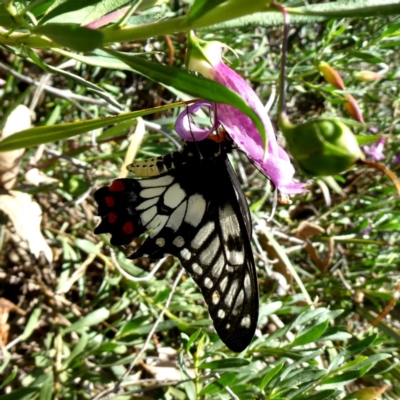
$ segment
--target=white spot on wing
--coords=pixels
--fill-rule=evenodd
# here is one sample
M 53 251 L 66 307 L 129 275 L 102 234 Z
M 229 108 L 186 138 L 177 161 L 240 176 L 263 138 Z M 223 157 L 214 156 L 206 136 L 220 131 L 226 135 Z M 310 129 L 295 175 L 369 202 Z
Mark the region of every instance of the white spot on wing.
M 213 283 L 207 276 L 204 280 L 204 286 L 209 289 L 211 289 L 213 285 Z
M 177 247 L 182 247 L 185 243 L 185 241 L 183 237 L 182 236 L 178 236 L 173 240 L 172 244 Z
M 191 246 L 195 249 L 199 249 L 204 243 L 208 238 L 213 231 L 215 227 L 215 223 L 213 221 L 209 221 L 211 222 L 206 223 L 197 233 L 195 237 L 193 239 L 191 243 Z M 185 220 L 186 222 L 186 217 Z
M 237 217 L 233 209 L 229 204 L 223 208 L 219 208 L 219 215 L 222 233 L 224 241 L 224 249 L 228 262 L 233 265 L 242 265 L 244 262 L 244 251 L 243 242 L 241 236 L 241 231 L 239 222 Z M 229 250 L 227 243 L 233 240 L 238 249 L 233 250 Z
M 178 206 L 184 199 L 186 195 L 186 194 L 182 189 L 178 183 L 175 183 L 175 184 L 168 188 L 164 195 L 164 204 L 170 208 L 174 208 Z
M 251 319 L 249 315 L 246 315 L 242 320 L 240 324 L 242 326 L 246 328 L 249 328 L 251 323 Z
M 191 254 L 189 250 L 186 248 L 185 248 L 181 250 L 180 254 L 183 259 L 187 261 L 191 258 Z
M 159 247 L 163 247 L 165 244 L 165 239 L 160 237 L 161 238 L 157 238 L 156 243 Z
M 144 210 L 156 204 L 158 200 L 158 198 L 156 197 L 151 199 L 150 199 L 143 202 L 136 207 L 136 210 Z
M 220 243 L 220 239 L 217 235 L 211 242 L 209 246 L 203 249 L 203 250 L 200 255 L 200 263 L 208 266 L 209 265 L 211 264 L 219 248 Z
M 220 287 L 222 292 L 226 292 L 225 291 L 227 287 L 228 282 L 228 278 L 229 277 L 225 276 L 220 283 Z
M 151 198 L 160 196 L 165 190 L 165 187 L 158 187 L 154 188 L 144 189 L 138 194 L 143 198 Z
M 166 226 L 170 228 L 175 232 L 178 230 L 181 225 L 186 211 L 186 207 L 187 203 L 185 200 L 179 207 L 175 209 L 173 213 L 172 213 Z
M 239 285 L 239 281 L 237 279 L 233 281 L 226 295 L 225 300 L 225 304 L 229 307 L 233 306 L 232 305 L 232 303 Z
M 154 206 L 144 211 L 140 216 L 141 222 L 143 226 L 145 226 L 151 221 L 152 221 L 155 216 L 157 212 L 157 208 L 158 207 Z
M 221 275 L 224 264 L 224 258 L 222 253 L 214 264 L 212 268 L 211 272 L 214 277 L 218 277 Z
M 191 196 L 188 200 L 188 207 L 187 212 L 185 218 L 185 222 L 190 223 L 194 228 L 198 226 L 202 220 L 206 210 L 206 202 L 204 198 L 200 194 L 196 194 Z
M 219 309 L 217 314 L 219 318 L 223 319 L 225 316 L 225 311 L 221 309 Z
M 250 278 L 248 273 L 246 273 L 244 281 L 244 288 L 247 296 L 250 297 L 251 295 L 251 283 Z
M 244 299 L 244 293 L 242 289 L 239 293 L 239 294 L 236 299 L 235 306 L 234 304 L 234 308 L 235 312 L 243 303 Z
M 170 175 L 165 175 L 167 176 L 160 177 L 153 179 L 144 179 L 139 181 L 141 187 L 146 188 L 162 186 L 166 186 L 170 184 L 173 180 L 174 178 Z
M 214 291 L 212 295 L 212 303 L 215 305 L 219 303 L 220 299 L 220 295 L 218 291 Z
M 194 263 L 193 262 L 192 269 L 196 274 L 201 275 L 203 274 L 203 271 L 202 267 L 197 264 L 198 263 Z
M 238 251 L 234 250 L 229 253 L 228 260 L 231 264 L 236 265 L 242 265 L 244 262 L 244 255 L 243 246 L 240 247 L 242 247 L 240 251 Z
M 161 230 L 164 227 L 168 220 L 168 216 L 164 215 L 159 215 L 153 219 L 150 224 L 146 225 L 148 229 L 152 229 L 152 232 L 150 233 L 150 237 L 155 237 Z

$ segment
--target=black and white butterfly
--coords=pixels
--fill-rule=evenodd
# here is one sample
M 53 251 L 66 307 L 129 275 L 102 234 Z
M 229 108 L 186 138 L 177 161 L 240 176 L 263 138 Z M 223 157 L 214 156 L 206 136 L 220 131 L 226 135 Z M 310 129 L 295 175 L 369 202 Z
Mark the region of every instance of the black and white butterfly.
M 125 245 L 145 232 L 149 233 L 143 244 L 129 258 L 147 257 L 151 259 L 159 259 L 168 254 L 176 256 L 201 290 L 218 334 L 227 347 L 236 352 L 244 350 L 252 340 L 257 325 L 259 305 L 257 277 L 250 240 L 252 233 L 251 217 L 246 200 L 227 154 L 232 148 L 232 142 L 226 138 L 221 141 L 218 135 L 214 135 L 200 142 L 186 142 L 183 151 L 142 163 L 131 164 L 129 169 L 147 177 L 139 179 L 117 179 L 111 185 L 98 189 L 94 195 L 102 221 L 95 229 L 96 234 L 111 233 L 111 245 Z

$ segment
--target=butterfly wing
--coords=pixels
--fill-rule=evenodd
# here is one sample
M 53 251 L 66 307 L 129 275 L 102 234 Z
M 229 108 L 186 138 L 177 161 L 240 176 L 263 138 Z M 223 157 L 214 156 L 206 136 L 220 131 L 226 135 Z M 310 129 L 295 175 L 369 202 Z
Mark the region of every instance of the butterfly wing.
M 203 294 L 216 330 L 223 342 L 233 351 L 240 352 L 248 346 L 254 334 L 258 318 L 258 287 L 255 266 L 250 244 L 251 222 L 247 204 L 236 177 L 227 157 L 225 156 L 188 164 L 183 168 L 175 169 L 157 177 L 142 179 L 122 179 L 114 181 L 111 186 L 99 189 L 95 194 L 95 199 L 99 205 L 99 215 L 103 218 L 95 233 L 112 233 L 111 243 L 115 245 L 127 244 L 134 238 L 147 231 L 151 233 L 139 249 L 128 258 L 136 258 L 145 256 L 156 260 L 169 253 L 179 258 L 183 266 L 191 275 Z

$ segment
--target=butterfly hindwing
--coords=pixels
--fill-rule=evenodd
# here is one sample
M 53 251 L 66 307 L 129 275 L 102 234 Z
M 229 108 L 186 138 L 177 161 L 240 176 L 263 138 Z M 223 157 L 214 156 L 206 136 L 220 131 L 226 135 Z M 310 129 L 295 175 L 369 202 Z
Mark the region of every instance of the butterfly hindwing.
M 111 243 L 115 245 L 127 244 L 134 238 L 147 231 L 149 235 L 141 246 L 128 258 L 148 257 L 152 259 L 158 259 L 169 253 L 179 258 L 183 266 L 191 275 L 203 294 L 216 330 L 223 342 L 232 350 L 238 352 L 244 350 L 250 342 L 255 332 L 258 316 L 258 285 L 250 241 L 251 223 L 248 207 L 235 174 L 226 155 L 187 163 L 183 168 L 173 169 L 164 174 L 154 177 L 142 179 L 117 179 L 111 186 L 99 189 L 95 194 L 95 198 L 99 205 L 99 215 L 103 218 L 95 233 L 112 233 Z

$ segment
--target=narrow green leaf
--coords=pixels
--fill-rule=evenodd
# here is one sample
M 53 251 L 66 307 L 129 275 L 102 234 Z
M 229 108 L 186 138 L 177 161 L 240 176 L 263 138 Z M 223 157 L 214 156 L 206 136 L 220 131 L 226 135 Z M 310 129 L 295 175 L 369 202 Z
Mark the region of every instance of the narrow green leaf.
M 379 135 L 366 135 L 360 136 L 362 135 L 357 135 L 355 136 L 358 144 L 361 146 L 362 145 L 373 143 L 382 138 L 382 135 L 378 134 Z
M 298 397 L 299 399 L 314 400 L 331 400 L 339 398 L 338 396 L 342 393 L 341 392 L 335 389 L 330 389 L 326 390 L 322 390 L 310 395 Z M 297 400 L 296 396 L 293 400 Z
M 64 76 L 66 79 L 74 81 L 83 87 L 87 88 L 102 98 L 110 104 L 117 108 L 117 112 L 122 109 L 121 105 L 116 101 L 112 95 L 100 87 L 96 85 L 77 75 L 65 70 L 51 66 L 45 63 L 40 56 L 25 45 L 25 50 L 34 63 L 47 72 L 58 75 Z
M 1 389 L 6 386 L 11 382 L 12 382 L 17 375 L 18 371 L 18 367 L 15 365 L 14 365 L 11 372 L 8 376 L 4 378 L 3 382 L 0 383 L 0 389 Z M 12 355 L 8 353 L 8 355 L 6 354 L 7 359 L 3 361 L 3 365 L 4 363 L 6 367 L 8 364 L 9 359 L 10 361 L 11 356 Z M 4 365 L 0 366 L 3 367 L 3 366 Z
M 128 3 L 128 0 L 85 0 L 83 3 L 82 0 L 71 0 L 60 2 L 49 10 L 40 22 L 43 23 L 51 20 L 54 23 L 77 23 L 81 25 L 85 25 L 96 20 Z
M 224 387 L 228 386 L 233 383 L 236 379 L 237 374 L 232 372 L 231 373 L 227 373 L 223 375 L 219 378 L 213 381 L 208 385 L 201 390 L 199 394 L 202 395 L 209 394 L 213 394 L 218 392 L 224 389 Z
M 188 72 L 175 67 L 171 67 L 148 61 L 136 56 L 107 49 L 106 52 L 118 59 L 126 63 L 132 70 L 166 86 L 171 86 L 176 89 L 195 97 L 214 102 L 227 104 L 233 106 L 251 118 L 260 134 L 260 135 L 265 146 L 267 139 L 264 127 L 256 112 L 243 100 L 239 94 L 216 82 L 189 74 Z
M 334 376 L 322 381 L 320 384 L 324 386 L 334 386 L 338 384 L 344 385 L 357 379 L 364 375 L 362 371 L 356 370 L 358 371 L 352 371 L 346 372 L 342 374 Z
M 21 336 L 21 341 L 24 341 L 29 338 L 36 328 L 36 327 L 41 315 L 41 307 L 40 309 L 39 307 L 34 309 L 30 316 L 24 331 L 22 335 Z
M 77 247 L 83 251 L 88 254 L 98 254 L 100 251 L 99 247 L 97 245 L 90 241 L 86 239 L 82 239 L 76 238 L 74 242 Z
M 34 33 L 44 35 L 61 45 L 77 51 L 84 52 L 93 50 L 102 47 L 103 43 L 103 34 L 97 30 L 93 30 L 79 26 L 78 24 L 64 24 L 51 23 L 35 28 Z
M 320 338 L 327 328 L 328 324 L 329 324 L 329 320 L 327 320 L 313 327 L 304 333 L 299 336 L 291 343 L 291 347 L 293 347 L 310 343 L 314 342 Z
M 268 372 L 263 378 L 259 386 L 262 391 L 268 383 L 279 373 L 285 364 L 283 363 L 277 365 L 269 371 Z
M 81 354 L 85 349 L 87 345 L 89 340 L 89 336 L 84 332 L 82 332 L 78 341 L 76 345 L 71 352 L 68 357 L 64 362 L 63 360 L 63 368 L 67 368 L 71 362 L 75 360 L 75 358 Z
M 238 368 L 249 365 L 250 361 L 245 359 L 237 358 L 225 358 L 227 359 L 223 359 L 215 361 L 207 362 L 200 364 L 198 368 L 201 369 L 209 369 L 213 370 L 228 369 Z
M 53 141 L 64 140 L 79 134 L 86 133 L 93 130 L 142 116 L 170 109 L 180 105 L 175 103 L 160 107 L 156 107 L 140 111 L 129 112 L 112 117 L 99 118 L 83 121 L 79 121 L 63 124 L 48 126 L 42 126 L 29 129 L 15 133 L 0 141 L 0 152 L 35 146 Z
M 40 387 L 24 387 L 13 390 L 11 393 L 9 393 L 1 396 L 1 400 L 30 400 L 34 398 L 34 394 L 36 396 L 40 391 Z
M 185 349 L 186 347 L 186 352 L 189 353 L 192 345 L 197 339 L 202 330 L 200 329 L 198 329 L 192 334 L 186 344 Z
M 192 22 L 206 14 L 215 7 L 216 7 L 222 3 L 224 3 L 228 0 L 212 0 L 212 5 L 210 4 L 210 0 L 196 0 L 191 7 L 187 15 L 187 17 L 188 21 Z
M 110 315 L 110 311 L 106 307 L 102 307 L 90 313 L 84 317 L 67 327 L 62 330 L 63 334 L 74 331 L 78 331 L 84 328 L 90 327 L 101 323 L 105 321 Z

